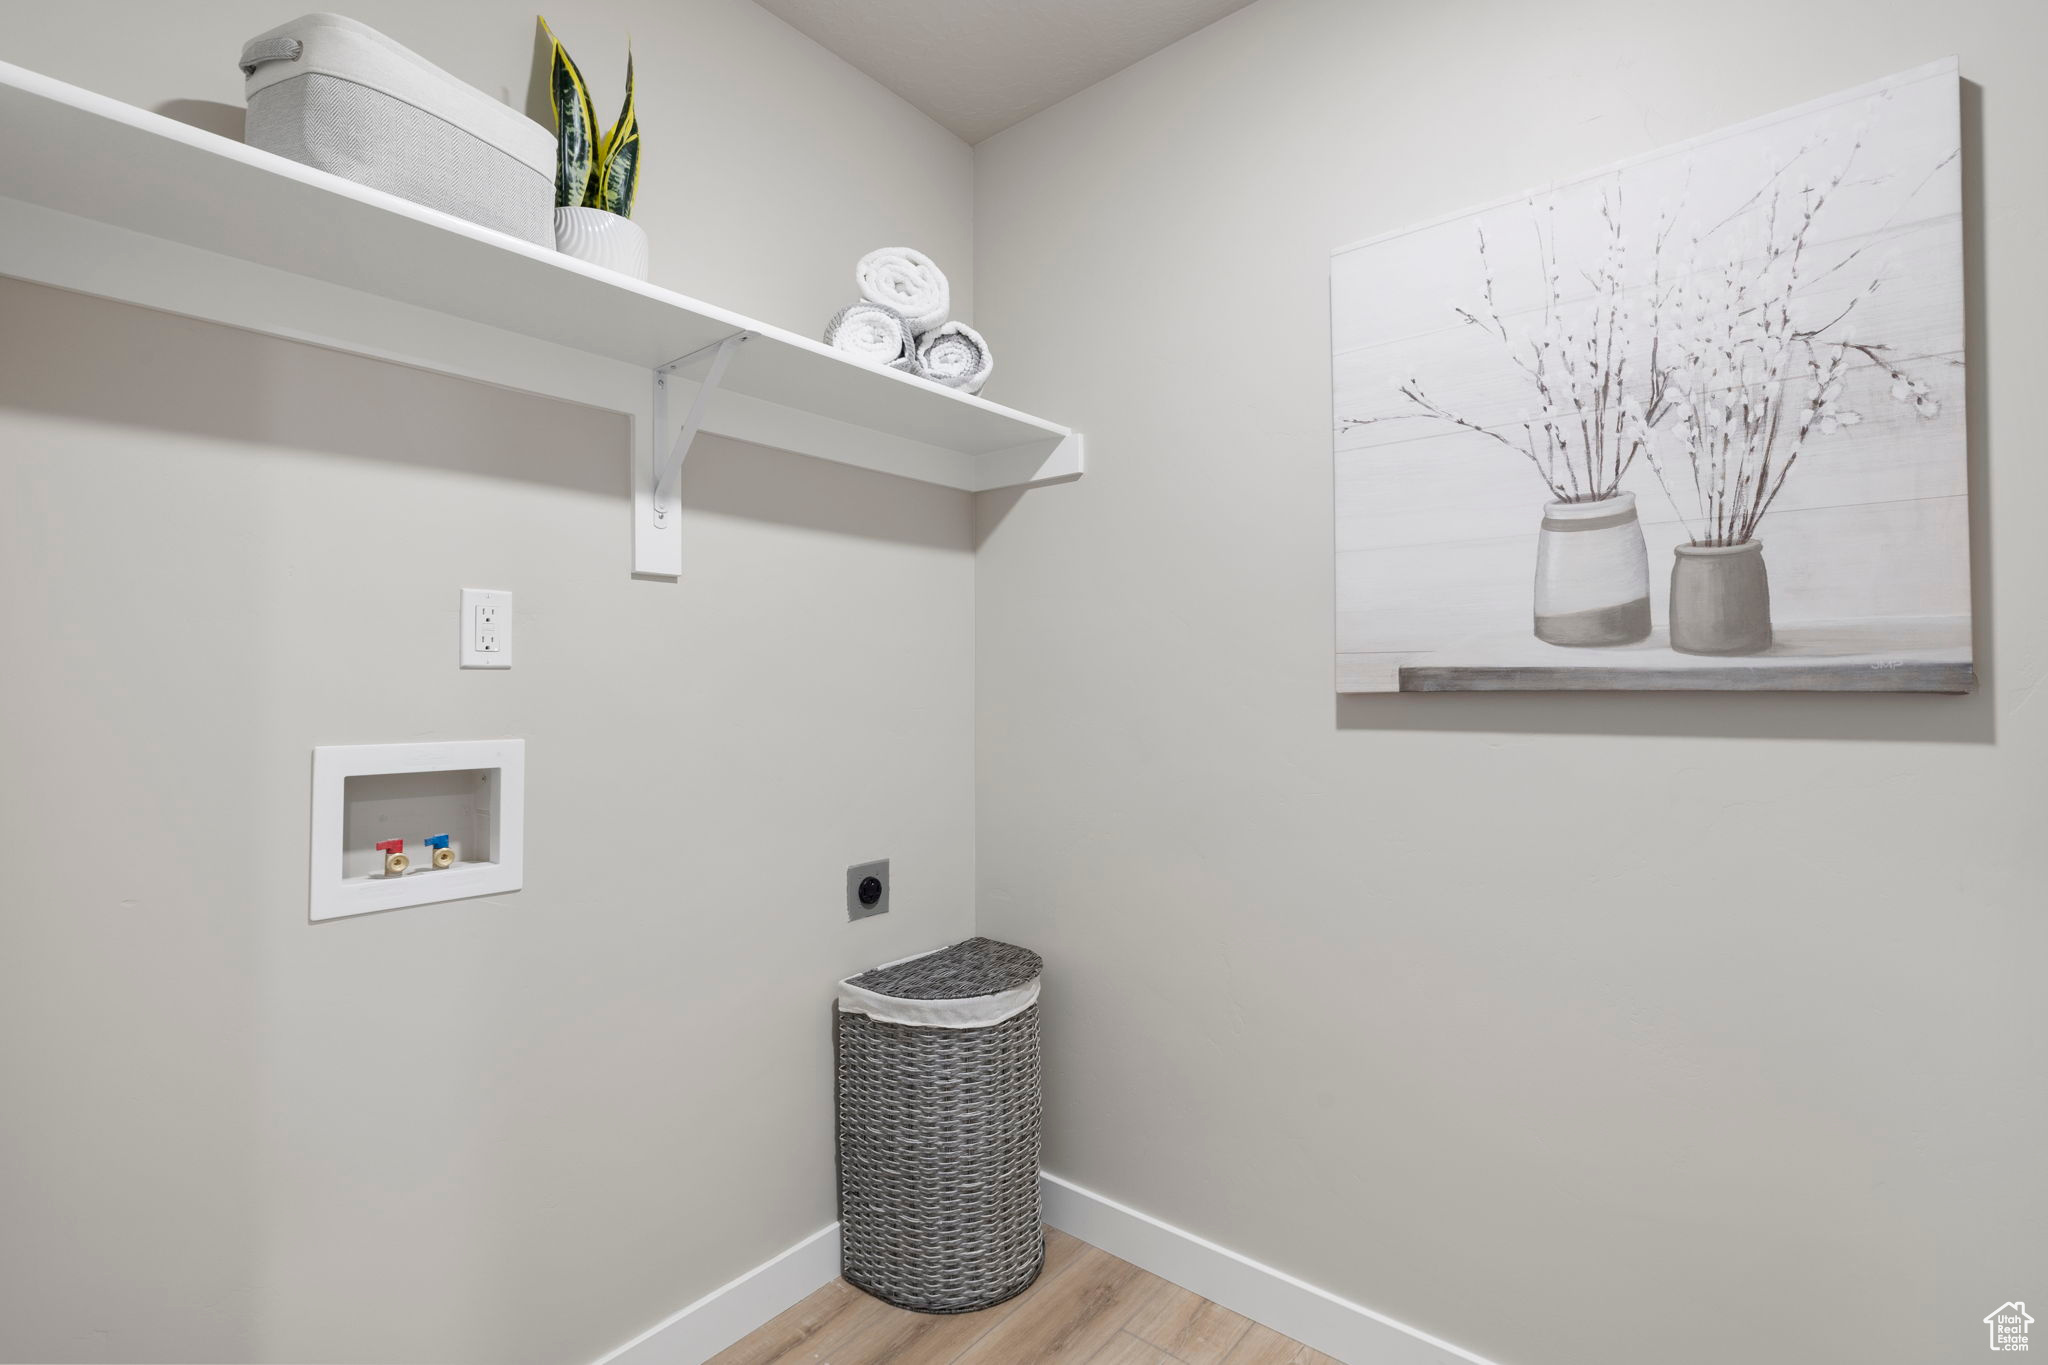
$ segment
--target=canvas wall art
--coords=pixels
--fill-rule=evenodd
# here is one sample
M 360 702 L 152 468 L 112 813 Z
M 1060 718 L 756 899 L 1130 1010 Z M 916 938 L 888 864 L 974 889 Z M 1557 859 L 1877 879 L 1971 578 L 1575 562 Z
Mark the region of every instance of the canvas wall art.
M 1973 685 L 1965 422 L 1959 80 L 1951 60 L 1693 141 L 1562 185 L 1336 251 L 1332 263 L 1337 678 L 1340 691 L 1627 689 L 1968 691 Z

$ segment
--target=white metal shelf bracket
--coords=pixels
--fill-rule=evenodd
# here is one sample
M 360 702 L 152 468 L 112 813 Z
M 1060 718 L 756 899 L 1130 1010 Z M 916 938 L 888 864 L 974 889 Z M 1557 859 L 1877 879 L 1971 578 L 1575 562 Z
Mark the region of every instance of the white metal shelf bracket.
M 655 528 L 666 529 L 674 512 L 674 491 L 680 471 L 702 423 L 709 394 L 718 386 L 735 351 L 752 335 L 744 329 L 659 367 L 654 373 L 653 418 L 657 457 L 652 470 L 651 515 Z M 662 444 L 669 430 L 669 396 L 672 378 L 679 377 L 683 370 L 709 354 L 709 366 L 692 399 L 681 429 L 664 451 Z

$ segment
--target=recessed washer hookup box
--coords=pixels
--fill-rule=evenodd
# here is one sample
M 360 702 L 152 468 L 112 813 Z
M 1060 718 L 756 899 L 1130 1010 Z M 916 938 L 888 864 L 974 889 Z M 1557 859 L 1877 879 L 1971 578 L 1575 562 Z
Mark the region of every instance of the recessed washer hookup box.
M 319 747 L 314 750 L 309 917 L 318 920 L 519 890 L 523 881 L 523 739 Z M 404 857 L 392 859 L 393 843 Z

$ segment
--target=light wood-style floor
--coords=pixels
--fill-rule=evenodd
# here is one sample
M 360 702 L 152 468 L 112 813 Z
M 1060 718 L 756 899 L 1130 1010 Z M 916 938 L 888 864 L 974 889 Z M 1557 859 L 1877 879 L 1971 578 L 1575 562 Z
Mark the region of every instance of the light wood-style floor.
M 1333 1359 L 1049 1227 L 1045 1271 L 1028 1291 L 1007 1303 L 968 1315 L 924 1315 L 893 1308 L 838 1279 L 715 1357 L 708 1365 L 1027 1365 L 1057 1361 L 1073 1365 L 1340 1365 Z

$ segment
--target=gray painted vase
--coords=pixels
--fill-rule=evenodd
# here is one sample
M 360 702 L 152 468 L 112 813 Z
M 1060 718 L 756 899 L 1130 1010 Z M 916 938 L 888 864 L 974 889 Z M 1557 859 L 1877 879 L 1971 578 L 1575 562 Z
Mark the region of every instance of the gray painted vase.
M 1548 643 L 1566 646 L 1612 646 L 1639 642 L 1649 636 L 1651 625 L 1647 555 L 1632 492 L 1592 502 L 1554 502 L 1546 505 L 1539 538 L 1534 597 L 1534 634 Z
M 1773 639 L 1768 580 L 1761 541 L 1753 540 L 1726 547 L 1677 545 L 1671 581 L 1670 639 L 1673 649 L 1684 653 L 1721 655 L 1757 653 L 1770 647 Z

